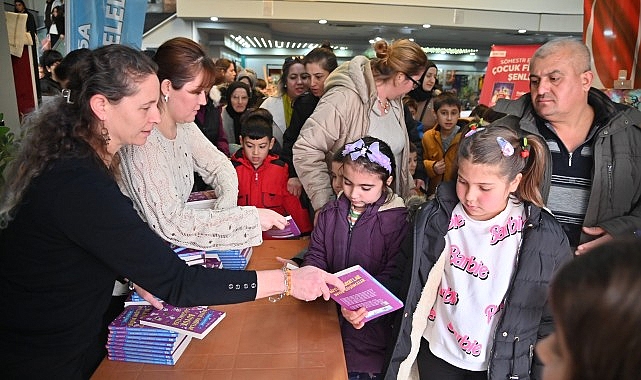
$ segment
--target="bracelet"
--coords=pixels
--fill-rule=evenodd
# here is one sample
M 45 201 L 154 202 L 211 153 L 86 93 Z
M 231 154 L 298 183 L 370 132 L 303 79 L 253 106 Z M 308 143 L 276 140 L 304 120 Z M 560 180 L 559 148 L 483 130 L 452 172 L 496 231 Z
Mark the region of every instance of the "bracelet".
M 283 265 L 282 270 L 284 278 L 284 286 L 285 290 L 283 292 L 276 296 L 269 296 L 268 299 L 269 301 L 274 303 L 280 301 L 283 297 L 288 296 L 290 296 L 292 291 L 291 271 L 292 270 Z

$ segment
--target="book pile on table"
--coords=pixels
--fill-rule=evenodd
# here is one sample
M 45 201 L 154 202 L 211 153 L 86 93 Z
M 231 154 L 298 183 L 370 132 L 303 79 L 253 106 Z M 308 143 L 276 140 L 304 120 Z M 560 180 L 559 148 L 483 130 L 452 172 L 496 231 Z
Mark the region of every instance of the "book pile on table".
M 242 249 L 218 250 L 211 250 L 206 252 L 206 254 L 217 254 L 222 264 L 225 269 L 240 270 L 244 270 L 249 262 L 253 252 L 253 247 L 247 247 Z
M 171 365 L 176 363 L 192 339 L 190 335 L 143 325 L 140 321 L 155 310 L 152 306 L 144 305 L 126 306 L 124 310 L 108 327 L 109 331 L 108 340 L 106 345 L 109 360 Z

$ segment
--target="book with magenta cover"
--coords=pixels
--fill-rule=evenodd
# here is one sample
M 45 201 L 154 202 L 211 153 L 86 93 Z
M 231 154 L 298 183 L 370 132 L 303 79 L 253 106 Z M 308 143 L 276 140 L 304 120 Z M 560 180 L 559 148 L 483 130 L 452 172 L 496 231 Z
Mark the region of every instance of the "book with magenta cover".
M 154 327 L 187 335 L 198 339 L 202 339 L 226 316 L 225 312 L 215 310 L 200 306 L 194 307 L 177 307 L 165 304 L 162 310 L 153 310 L 140 319 L 142 325 Z
M 364 320 L 366 322 L 373 319 L 396 310 L 402 307 L 403 303 L 377 280 L 363 268 L 358 264 L 335 273 L 335 275 L 341 279 L 345 285 L 345 292 L 340 292 L 336 287 L 330 287 L 330 296 L 339 304 L 349 310 L 356 310 L 362 307 L 366 307 L 368 313 Z
M 214 207 L 217 199 L 214 191 L 212 190 L 204 190 L 206 191 L 192 192 L 187 200 L 186 207 L 190 209 L 205 209 Z
M 268 237 L 276 239 L 284 239 L 288 238 L 297 237 L 301 235 L 301 231 L 291 216 L 289 215 L 285 217 L 288 223 L 285 228 L 281 230 L 279 229 L 273 228 L 264 232 Z
M 148 337 L 148 340 L 155 336 L 155 339 L 163 339 L 170 340 L 174 339 L 178 336 L 178 332 L 146 326 L 141 324 L 141 320 L 152 312 L 155 308 L 149 305 L 132 305 L 126 307 L 121 314 L 108 325 L 109 332 L 111 337 L 122 336 L 130 336 L 139 335 Z

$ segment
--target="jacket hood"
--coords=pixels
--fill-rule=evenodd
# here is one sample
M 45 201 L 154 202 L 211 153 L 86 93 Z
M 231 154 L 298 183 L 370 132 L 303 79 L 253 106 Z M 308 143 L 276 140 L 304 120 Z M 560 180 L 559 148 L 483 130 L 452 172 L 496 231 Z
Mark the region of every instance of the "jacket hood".
M 376 89 L 373 75 L 371 69 L 370 62 L 368 58 L 364 56 L 356 56 L 351 60 L 342 64 L 330 74 L 325 83 L 325 93 L 334 87 L 342 87 L 342 90 L 351 90 L 357 94 L 363 104 L 367 104 L 370 98 L 376 98 Z
M 217 86 L 212 86 L 211 90 L 209 92 L 209 96 L 210 98 L 213 102 L 215 106 L 218 106 L 222 97 L 222 96 L 221 92 Z

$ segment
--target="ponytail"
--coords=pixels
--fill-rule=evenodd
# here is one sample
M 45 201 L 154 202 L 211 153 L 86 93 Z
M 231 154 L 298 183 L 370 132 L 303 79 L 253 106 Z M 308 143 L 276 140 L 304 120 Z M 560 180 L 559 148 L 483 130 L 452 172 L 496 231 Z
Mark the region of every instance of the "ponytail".
M 541 193 L 541 187 L 546 167 L 547 152 L 543 141 L 538 136 L 532 135 L 528 135 L 520 138 L 521 152 L 526 152 L 527 152 L 526 163 L 525 167 L 522 172 L 523 177 L 517 189 L 517 197 L 523 200 L 530 202 L 539 207 L 544 207 L 545 202 Z M 525 155 L 525 153 L 520 154 Z

